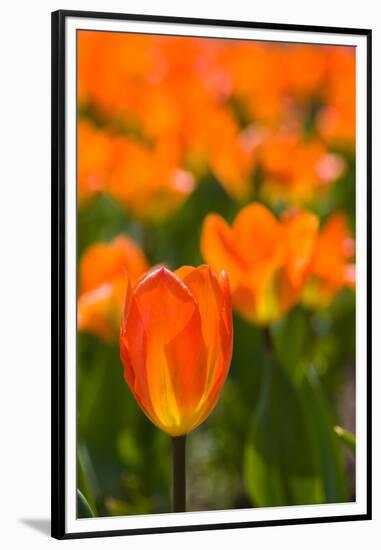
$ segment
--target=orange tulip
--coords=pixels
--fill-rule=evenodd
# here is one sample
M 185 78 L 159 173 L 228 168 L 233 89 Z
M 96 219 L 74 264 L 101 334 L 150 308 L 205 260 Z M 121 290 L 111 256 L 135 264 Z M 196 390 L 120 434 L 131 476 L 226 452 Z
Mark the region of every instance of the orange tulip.
M 249 321 L 263 325 L 269 324 L 278 319 L 294 305 L 299 297 L 309 272 L 317 236 L 319 221 L 314 214 L 303 211 L 287 214 L 279 222 L 269 210 L 259 203 L 253 203 L 242 209 L 235 219 L 231 229 L 221 216 L 214 214 L 207 216 L 204 222 L 201 239 L 201 251 L 206 261 L 216 270 L 226 269 L 231 284 L 233 304 L 238 312 Z
M 295 204 L 303 204 L 323 195 L 326 185 L 339 177 L 345 167 L 340 155 L 331 155 L 326 145 L 335 144 L 353 147 L 355 135 L 355 49 L 350 47 L 292 44 L 204 38 L 80 31 L 78 37 L 78 102 L 80 110 L 98 113 L 109 132 L 123 132 L 126 143 L 124 159 L 112 161 L 112 172 L 108 187 L 112 195 L 128 206 L 129 210 L 139 217 L 159 219 L 167 216 L 182 204 L 196 184 L 188 170 L 199 180 L 210 170 L 232 198 L 239 201 L 246 201 L 252 193 L 253 172 L 259 160 L 265 177 L 262 193 L 267 202 L 280 197 Z M 92 147 L 84 150 L 79 180 L 80 193 L 99 189 L 104 173 L 103 160 L 108 144 L 96 155 L 100 136 L 91 136 Z M 309 142 L 302 138 L 306 123 L 314 133 Z M 267 136 L 262 147 L 257 147 L 257 136 Z M 138 134 L 145 144 L 132 142 Z
M 197 268 L 185 266 L 173 273 L 161 265 L 143 275 L 136 284 L 129 280 L 120 333 L 120 347 L 125 379 L 142 410 L 157 427 L 172 436 L 184 435 L 192 431 L 208 417 L 217 402 L 227 376 L 231 359 L 233 334 L 229 285 L 226 273 L 222 271 L 218 279 L 208 266 L 204 265 Z
M 239 201 L 247 199 L 252 189 L 252 174 L 255 163 L 255 156 L 256 136 L 254 131 L 250 127 L 244 131 L 240 131 L 239 127 L 232 114 L 226 109 L 219 109 L 211 113 L 211 109 L 206 117 L 207 123 L 203 123 L 206 134 L 207 150 L 209 157 L 210 168 L 225 190 L 232 198 Z
M 267 135 L 260 147 L 260 162 L 265 174 L 265 180 L 263 188 L 263 194 L 266 199 L 275 202 L 282 198 L 297 204 L 313 200 L 318 193 L 322 194 L 327 186 L 342 175 L 345 167 L 344 162 L 339 155 L 329 154 L 323 143 L 317 140 L 305 142 L 299 132 L 280 132 Z
M 118 236 L 110 243 L 97 243 L 89 247 L 85 252 L 80 262 L 79 273 L 78 324 L 78 330 L 92 333 L 107 342 L 115 341 L 118 336 L 121 314 L 123 305 L 125 286 L 125 272 L 129 275 L 131 281 L 135 281 L 144 272 L 148 269 L 148 264 L 142 252 L 132 240 L 123 236 Z
M 107 192 L 119 201 L 135 216 L 145 221 L 161 221 L 178 208 L 187 199 L 194 189 L 195 183 L 193 176 L 181 168 L 181 161 L 177 143 L 172 140 L 160 140 L 156 146 L 149 147 L 132 139 L 120 136 L 113 139 L 112 149 L 113 159 L 113 165 L 107 188 Z
M 92 196 L 98 192 L 103 191 L 107 182 L 110 169 L 111 151 L 110 147 L 111 143 L 110 136 L 105 132 L 98 129 L 88 122 L 83 120 L 79 120 L 78 125 L 78 173 L 77 177 L 78 199 L 80 205 L 85 204 Z
M 337 293 L 344 288 L 355 288 L 355 266 L 352 262 L 355 249 L 355 244 L 349 232 L 345 218 L 341 213 L 336 213 L 330 217 L 318 236 L 316 249 L 315 250 L 311 268 L 311 275 L 303 293 L 303 300 L 306 305 L 317 307 L 328 305 Z
M 326 102 L 317 119 L 317 127 L 322 136 L 330 143 L 349 145 L 354 147 L 356 134 L 356 59 L 355 48 L 339 47 L 333 50 L 329 60 L 329 79 L 325 86 Z

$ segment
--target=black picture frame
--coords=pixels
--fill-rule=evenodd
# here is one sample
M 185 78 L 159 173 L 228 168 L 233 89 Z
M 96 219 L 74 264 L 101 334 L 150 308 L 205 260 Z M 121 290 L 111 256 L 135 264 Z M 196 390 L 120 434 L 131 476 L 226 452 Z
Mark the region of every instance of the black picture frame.
M 367 520 L 372 519 L 372 420 L 371 416 L 372 402 L 371 342 L 372 302 L 371 280 L 372 258 L 371 230 L 372 130 L 372 31 L 368 29 L 256 22 L 213 19 L 205 19 L 117 13 L 61 10 L 52 13 L 51 20 L 51 259 L 51 298 L 52 302 L 51 315 L 51 518 L 51 535 L 57 539 L 66 539 L 159 533 L 183 532 L 303 524 Z M 182 23 L 203 26 L 228 27 L 345 34 L 366 36 L 367 49 L 367 157 L 366 161 L 367 197 L 367 381 L 367 510 L 365 514 L 325 517 L 318 517 L 210 524 L 127 529 L 107 531 L 67 532 L 65 525 L 65 362 L 65 256 L 67 247 L 65 229 L 65 68 L 65 24 L 68 17 L 165 23 Z

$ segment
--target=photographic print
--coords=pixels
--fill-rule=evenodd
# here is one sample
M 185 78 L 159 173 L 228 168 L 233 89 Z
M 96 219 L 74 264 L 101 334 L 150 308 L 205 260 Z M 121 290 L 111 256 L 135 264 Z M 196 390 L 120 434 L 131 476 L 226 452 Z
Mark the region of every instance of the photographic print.
M 53 300 L 53 413 L 52 534 L 59 538 L 368 518 L 370 514 L 370 435 L 368 431 L 370 403 L 369 301 L 370 147 L 370 31 L 61 11 L 53 14 Z

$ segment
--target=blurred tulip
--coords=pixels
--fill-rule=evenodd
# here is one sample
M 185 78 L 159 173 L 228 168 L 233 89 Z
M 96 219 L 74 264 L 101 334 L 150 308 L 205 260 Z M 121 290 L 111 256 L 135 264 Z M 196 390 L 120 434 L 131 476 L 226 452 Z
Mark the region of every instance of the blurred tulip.
M 89 123 L 80 119 L 78 125 L 78 149 L 77 153 L 78 160 L 77 175 L 78 181 L 77 185 L 78 193 L 78 201 L 80 206 L 84 204 L 97 192 L 103 191 L 108 180 L 111 164 L 111 142 L 110 138 L 106 132 L 99 130 Z
M 105 175 L 111 194 L 127 206 L 133 215 L 146 220 L 160 220 L 172 214 L 195 188 L 195 178 L 200 179 L 210 170 L 233 200 L 246 201 L 252 194 L 253 172 L 259 161 L 264 173 L 260 196 L 268 201 L 285 200 L 291 204 L 302 205 L 324 196 L 327 186 L 341 175 L 345 167 L 342 158 L 327 149 L 327 145 L 336 144 L 353 147 L 355 140 L 355 49 L 346 47 L 197 38 L 80 31 L 78 38 L 78 99 L 80 109 L 100 116 L 106 128 L 102 146 L 100 133 L 79 139 L 88 145 L 79 145 L 79 199 L 103 188 Z M 112 141 L 114 152 L 109 165 L 107 132 L 122 130 L 123 136 Z M 257 142 L 258 134 L 266 137 L 260 147 Z M 309 141 L 302 138 L 308 126 Z M 124 154 L 115 153 L 115 149 L 124 149 Z M 135 143 L 136 134 L 144 139 Z
M 328 58 L 332 50 L 331 46 L 325 46 L 306 44 L 289 44 L 285 47 L 278 47 L 279 64 L 284 68 L 283 76 L 284 80 L 284 86 L 288 93 L 293 94 L 301 99 L 313 97 L 324 85 L 327 75 Z
M 303 293 L 303 300 L 306 305 L 313 307 L 320 307 L 328 305 L 339 291 L 345 288 L 355 289 L 355 266 L 352 262 L 355 251 L 355 243 L 350 234 L 345 217 L 340 213 L 336 213 L 331 216 L 322 229 L 318 237 L 311 268 L 311 272 L 310 277 Z
M 233 330 L 232 326 L 230 292 L 226 274 L 222 270 L 218 279 L 207 265 L 196 268 L 185 266 L 173 273 L 164 267 L 157 267 L 143 275 L 136 284 L 129 282 L 126 297 L 120 334 L 120 347 L 125 379 L 142 410 L 157 427 L 172 436 L 184 435 L 192 431 L 207 418 L 216 404 L 228 373 L 231 358 Z
M 324 87 L 325 103 L 318 115 L 317 120 L 317 129 L 325 140 L 330 143 L 354 147 L 356 135 L 356 73 L 355 48 L 344 48 L 332 49 L 331 54 L 328 60 L 329 64 L 329 73 L 326 84 Z
M 298 132 L 279 132 L 267 136 L 263 141 L 260 147 L 260 163 L 264 172 L 264 180 L 262 194 L 268 200 L 276 202 L 281 198 L 294 204 L 306 203 L 314 199 L 319 191 L 320 195 L 325 191 L 325 187 L 342 175 L 345 166 L 343 160 L 337 155 L 329 154 L 324 144 L 317 140 L 305 142 Z
M 245 131 L 241 131 L 231 112 L 226 109 L 214 113 L 208 118 L 208 122 L 205 126 L 209 129 L 206 138 L 208 155 L 210 167 L 215 176 L 228 194 L 234 199 L 240 201 L 247 199 L 250 195 L 252 183 L 251 178 L 255 163 L 255 157 L 254 155 L 257 143 L 257 137 L 255 132 L 250 128 Z
M 201 239 L 201 251 L 206 261 L 216 270 L 225 269 L 228 273 L 232 291 L 232 300 L 237 311 L 249 321 L 263 325 L 270 324 L 286 313 L 298 300 L 309 271 L 318 231 L 319 219 L 312 213 L 302 211 L 286 214 L 279 222 L 269 210 L 259 203 L 253 203 L 242 209 L 235 219 L 231 229 L 222 217 L 216 214 L 209 214 L 204 221 Z
M 104 341 L 109 342 L 115 341 L 118 336 L 125 289 L 125 278 L 127 273 L 131 281 L 136 281 L 139 276 L 148 269 L 148 264 L 141 250 L 130 238 L 119 236 L 109 243 L 97 243 L 89 247 L 82 256 L 79 268 L 78 326 L 78 330 L 94 334 Z
M 173 140 L 160 140 L 157 146 L 150 147 L 131 139 L 124 137 L 115 137 L 112 144 L 113 164 L 107 188 L 108 193 L 118 200 L 135 216 L 145 221 L 159 222 L 175 211 L 193 191 L 195 184 L 193 176 L 181 167 L 181 160 L 178 146 Z
M 103 115 L 110 115 L 118 118 L 121 114 L 129 118 L 141 101 L 142 85 L 146 84 L 147 75 L 157 70 L 158 59 L 153 50 L 151 37 L 140 34 L 131 34 L 107 32 L 79 31 L 78 36 L 78 100 L 80 106 L 87 105 L 96 106 L 98 111 Z
M 246 111 L 252 122 L 260 123 L 271 127 L 280 123 L 283 115 L 284 75 L 284 60 L 281 64 L 278 53 L 279 49 L 275 48 L 273 43 L 267 43 L 251 41 L 235 41 L 226 44 L 221 53 L 222 65 L 230 78 L 232 83 L 232 95 L 238 98 L 246 108 Z

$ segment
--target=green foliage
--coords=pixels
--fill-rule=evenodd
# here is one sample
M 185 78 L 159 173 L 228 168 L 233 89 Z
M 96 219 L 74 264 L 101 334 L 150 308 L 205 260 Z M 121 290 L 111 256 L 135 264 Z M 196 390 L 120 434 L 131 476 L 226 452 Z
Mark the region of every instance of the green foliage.
M 345 487 L 343 455 L 332 431 L 333 418 L 314 371 L 309 371 L 297 385 L 293 384 L 285 370 L 270 361 L 264 367 L 260 398 L 255 411 L 245 451 L 244 468 L 247 487 L 254 504 L 261 506 L 304 504 L 314 504 L 326 502 L 346 502 L 347 496 Z
M 309 341 L 308 315 L 299 307 L 292 311 L 275 325 L 272 332 L 274 348 L 277 359 L 288 372 L 291 377 L 300 374 L 301 366 L 301 360 L 303 353 L 307 348 Z
M 303 406 L 301 398 L 283 369 L 269 360 L 263 367 L 261 393 L 254 415 L 245 451 L 244 465 L 245 477 L 249 493 L 256 506 L 277 506 L 295 504 L 309 504 L 323 501 L 318 475 L 311 434 L 303 412 Z
M 142 413 L 124 381 L 122 368 L 119 358 L 119 349 L 115 346 L 107 346 L 92 336 L 80 334 L 78 340 L 78 360 L 81 367 L 78 371 L 78 450 L 79 460 L 84 472 L 87 486 L 82 480 L 80 487 L 83 492 L 92 495 L 100 515 L 108 515 L 116 509 L 114 505 L 117 500 L 120 504 L 128 495 L 129 514 L 153 511 L 154 506 L 169 511 L 170 463 L 170 444 L 165 435 L 158 431 Z M 152 463 L 157 463 L 157 467 L 152 468 Z
M 316 460 L 318 476 L 323 488 L 323 502 L 344 502 L 348 500 L 348 493 L 346 486 L 343 455 L 342 451 L 335 438 L 332 428 L 335 422 L 334 417 L 323 392 L 316 373 L 313 369 L 309 369 L 301 384 L 300 389 L 301 398 L 303 403 L 303 415 L 308 425 L 309 432 L 312 436 L 313 452 Z
M 356 439 L 354 435 L 350 432 L 344 429 L 340 426 L 334 426 L 334 431 L 337 436 L 346 446 L 353 454 L 355 454 L 356 448 Z
M 77 514 L 79 518 L 90 518 L 95 517 L 95 516 L 89 504 L 84 496 L 78 488 L 77 491 Z

